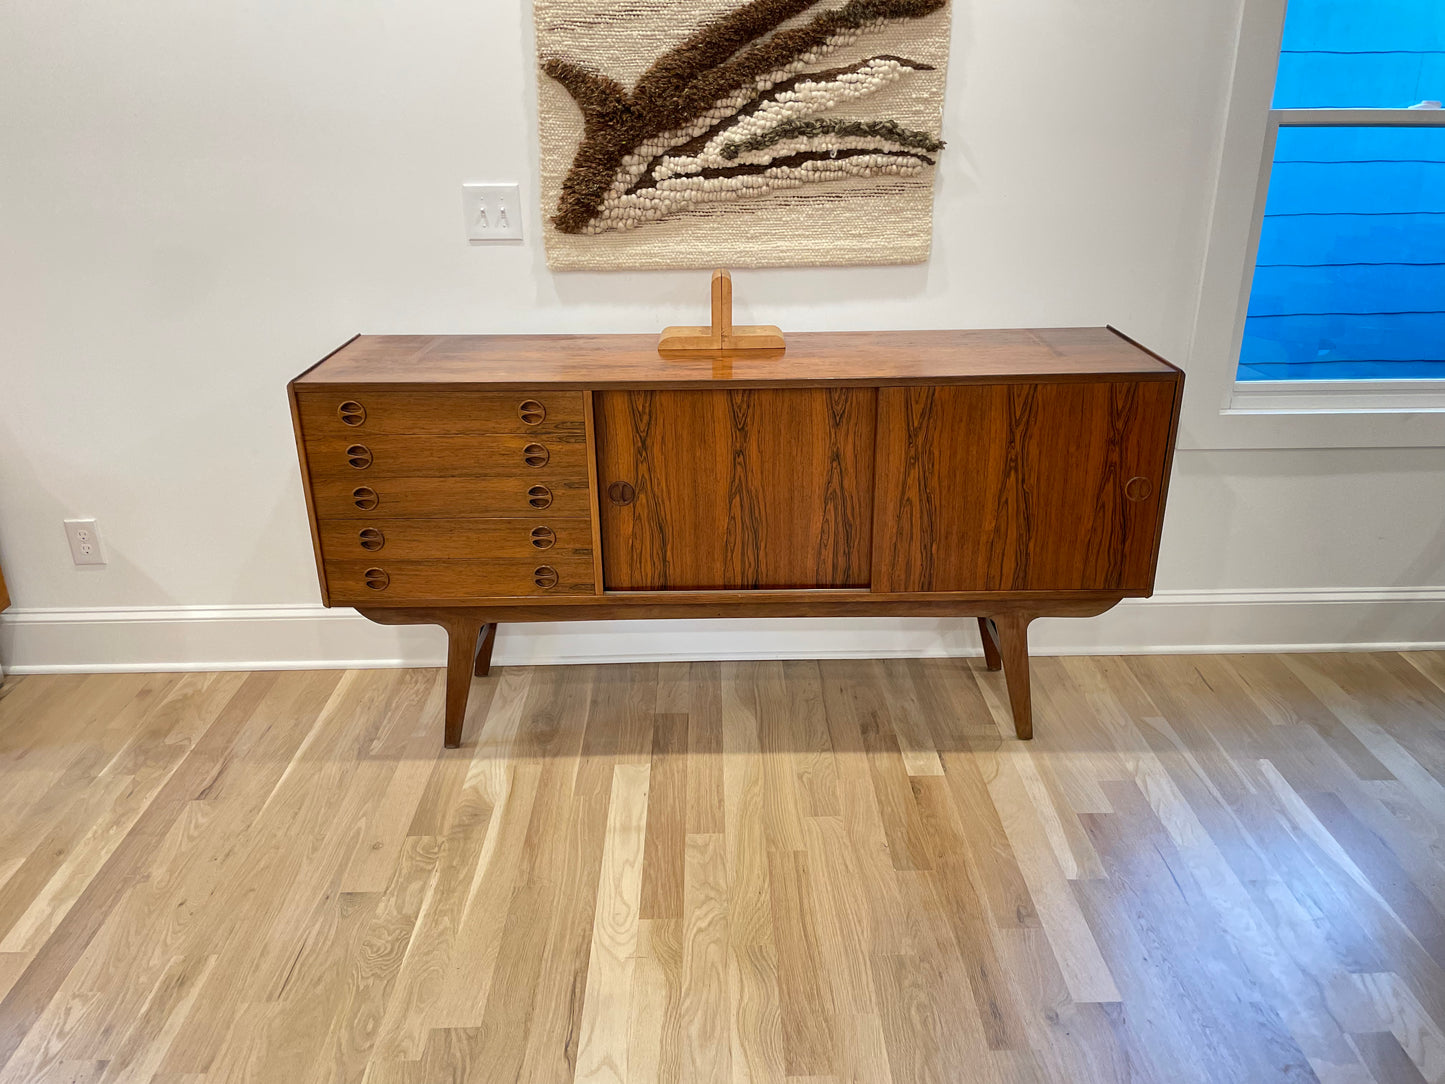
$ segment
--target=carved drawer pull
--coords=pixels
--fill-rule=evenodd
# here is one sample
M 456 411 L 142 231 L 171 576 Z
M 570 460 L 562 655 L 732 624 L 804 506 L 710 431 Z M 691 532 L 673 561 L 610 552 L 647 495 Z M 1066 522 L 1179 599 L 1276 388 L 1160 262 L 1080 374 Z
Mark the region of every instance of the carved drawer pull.
M 536 425 L 545 420 L 546 414 L 545 406 L 538 401 L 529 399 L 521 403 L 518 408 L 519 415 L 524 423 L 528 425 Z
M 373 458 L 371 450 L 364 445 L 357 444 L 346 448 L 346 458 L 350 466 L 356 469 L 365 469 L 372 465 Z
M 389 585 L 389 574 L 380 568 L 372 568 L 366 570 L 364 574 L 365 583 L 368 588 L 379 591 L 386 589 Z
M 1153 494 L 1153 484 L 1149 479 L 1142 476 L 1137 476 L 1132 478 L 1126 483 L 1125 490 L 1126 497 L 1132 501 L 1139 502 L 1147 499 Z
M 534 582 L 539 588 L 550 589 L 556 586 L 559 579 L 557 571 L 551 566 L 543 565 L 534 569 Z
M 525 446 L 523 453 L 524 462 L 530 467 L 539 468 L 544 466 L 549 462 L 550 454 L 547 448 L 540 444 L 533 443 Z
M 609 485 L 607 489 L 608 498 L 614 505 L 623 506 L 631 504 L 635 498 L 635 489 L 631 484 L 624 482 L 614 482 Z
M 538 509 L 546 509 L 551 505 L 553 498 L 551 491 L 544 485 L 536 485 L 528 488 L 528 504 L 532 507 Z
M 383 548 L 385 544 L 385 536 L 381 530 L 374 528 L 364 528 L 359 533 L 359 543 L 362 548 L 369 551 L 377 551 Z
M 379 495 L 369 487 L 359 487 L 352 492 L 353 502 L 357 508 L 368 511 L 373 510 L 379 505 Z
M 341 421 L 348 426 L 361 426 L 366 421 L 366 410 L 360 403 L 353 401 L 347 401 L 340 404 L 338 412 Z
M 540 526 L 533 529 L 530 533 L 530 542 L 533 547 L 542 550 L 550 548 L 556 544 L 556 534 L 550 527 Z

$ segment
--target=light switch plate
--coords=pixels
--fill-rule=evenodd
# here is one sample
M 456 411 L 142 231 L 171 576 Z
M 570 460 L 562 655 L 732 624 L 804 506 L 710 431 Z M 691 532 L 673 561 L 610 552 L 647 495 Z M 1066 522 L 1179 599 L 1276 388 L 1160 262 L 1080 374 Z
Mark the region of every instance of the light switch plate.
M 520 186 L 516 184 L 489 184 L 467 183 L 463 185 L 463 197 L 465 224 L 469 241 L 484 242 L 503 240 L 520 240 L 523 236 L 522 209 L 520 202 Z

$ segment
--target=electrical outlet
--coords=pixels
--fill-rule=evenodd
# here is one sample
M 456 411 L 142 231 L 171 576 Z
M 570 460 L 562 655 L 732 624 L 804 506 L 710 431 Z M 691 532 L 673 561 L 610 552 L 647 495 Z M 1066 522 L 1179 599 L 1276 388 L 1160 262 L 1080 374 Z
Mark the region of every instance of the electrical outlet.
M 463 185 L 463 200 L 466 232 L 468 239 L 473 242 L 522 239 L 522 210 L 520 202 L 520 186 L 516 184 L 478 184 L 468 183 Z
M 95 519 L 69 519 L 64 521 L 64 525 L 74 564 L 78 566 L 106 564 Z

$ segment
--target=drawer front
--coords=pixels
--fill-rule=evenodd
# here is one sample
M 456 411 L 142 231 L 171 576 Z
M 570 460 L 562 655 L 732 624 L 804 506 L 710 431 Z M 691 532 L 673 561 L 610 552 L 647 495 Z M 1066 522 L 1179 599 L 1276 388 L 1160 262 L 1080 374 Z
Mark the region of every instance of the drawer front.
M 504 560 L 535 564 L 550 563 L 555 558 L 581 558 L 591 561 L 593 552 L 590 520 L 537 516 L 523 519 L 393 519 L 321 520 L 319 526 L 323 556 L 329 560 L 371 560 L 384 562 L 422 560 Z
M 585 478 L 559 479 L 544 474 L 489 477 L 369 478 L 359 471 L 355 477 L 312 479 L 313 502 L 318 519 L 372 520 L 409 517 L 480 518 L 517 518 L 544 512 L 556 518 L 590 517 L 589 487 Z
M 525 435 L 399 435 L 306 437 L 308 468 L 314 480 L 365 478 L 380 479 L 435 477 L 507 477 L 530 483 L 535 480 L 572 479 L 585 483 L 587 474 L 587 448 L 584 434 L 543 432 Z
M 370 605 L 433 603 L 454 603 L 491 598 L 593 595 L 593 564 L 590 557 L 540 555 L 526 560 L 386 560 L 381 553 L 369 559 L 325 560 L 325 566 L 331 601 L 345 604 Z
M 366 385 L 358 386 L 333 385 L 306 387 L 296 389 L 303 431 L 308 441 L 326 437 L 369 436 L 380 434 L 427 434 L 444 435 L 462 433 L 523 435 L 542 431 L 569 432 L 580 437 L 584 432 L 583 396 L 581 392 L 537 391 L 498 392 L 457 389 L 411 391 Z

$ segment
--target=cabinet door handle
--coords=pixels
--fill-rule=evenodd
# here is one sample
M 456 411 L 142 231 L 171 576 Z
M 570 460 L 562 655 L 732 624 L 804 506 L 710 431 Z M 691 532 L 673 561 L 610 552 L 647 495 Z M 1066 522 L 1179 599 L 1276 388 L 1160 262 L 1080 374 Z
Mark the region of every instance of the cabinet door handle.
M 623 506 L 631 504 L 635 498 L 635 488 L 627 482 L 614 482 L 609 485 L 607 489 L 608 498 L 614 505 Z
M 548 549 L 556 544 L 556 534 L 549 526 L 539 526 L 532 529 L 530 533 L 530 544 L 535 548 L 542 550 Z
M 370 568 L 365 571 L 364 576 L 365 585 L 370 589 L 379 591 L 386 589 L 389 585 L 389 573 L 379 568 Z
M 534 509 L 547 509 L 553 501 L 553 495 L 547 487 L 542 485 L 536 485 L 528 488 L 528 504 Z
M 557 571 L 551 566 L 543 565 L 534 569 L 534 582 L 539 588 L 550 589 L 556 586 L 559 579 Z
M 539 468 L 547 464 L 550 458 L 550 453 L 544 445 L 533 443 L 525 446 L 523 450 L 523 462 L 530 467 Z
M 546 419 L 546 410 L 544 405 L 536 400 L 529 399 L 521 403 L 518 408 L 519 415 L 524 424 L 531 425 L 539 424 Z
M 385 536 L 381 530 L 374 528 L 365 528 L 359 531 L 359 545 L 365 550 L 374 552 L 383 548 L 385 544 Z
M 356 444 L 347 448 L 345 453 L 348 464 L 355 469 L 365 469 L 372 465 L 373 457 L 371 450 L 366 445 Z
M 363 425 L 367 415 L 364 407 L 356 401 L 347 401 L 340 404 L 338 408 L 338 414 L 343 424 L 354 427 Z
M 352 494 L 353 502 L 357 508 L 368 511 L 373 510 L 379 505 L 379 496 L 372 488 L 363 486 L 355 489 Z
M 1148 478 L 1141 476 L 1136 476 L 1128 480 L 1125 486 L 1125 495 L 1130 501 L 1139 502 L 1148 499 L 1153 493 L 1153 484 Z

